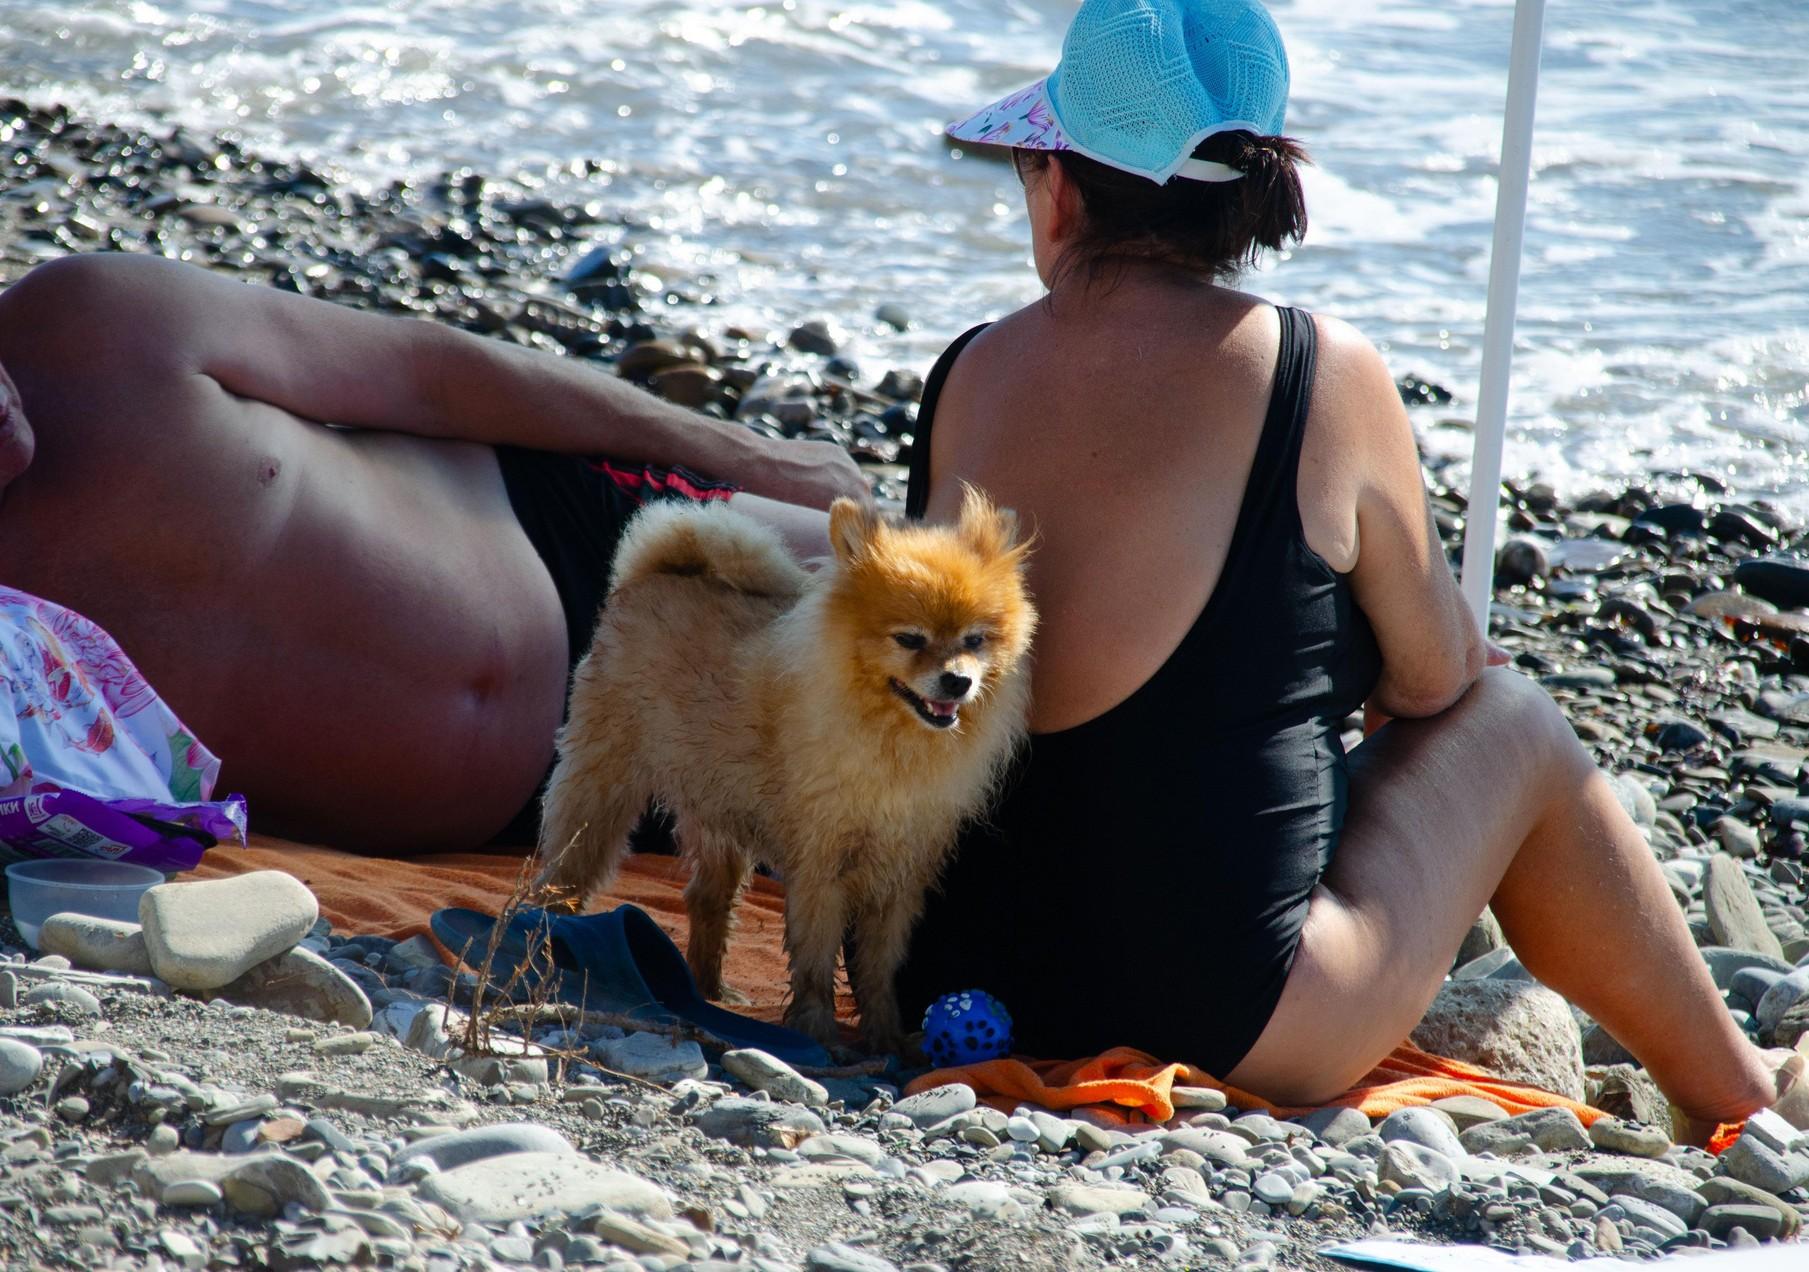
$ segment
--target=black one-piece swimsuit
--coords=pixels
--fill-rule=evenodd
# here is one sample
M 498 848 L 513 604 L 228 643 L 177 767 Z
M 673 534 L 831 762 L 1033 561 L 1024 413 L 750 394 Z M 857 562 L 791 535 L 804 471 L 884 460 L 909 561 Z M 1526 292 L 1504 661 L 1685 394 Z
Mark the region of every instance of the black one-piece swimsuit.
M 1034 736 L 986 821 L 968 829 L 916 932 L 898 984 L 905 1012 L 915 1014 L 944 992 L 980 987 L 1000 998 L 1014 1018 L 1018 1053 L 1072 1059 L 1123 1044 L 1226 1075 L 1251 1048 L 1274 1011 L 1293 960 L 1311 891 L 1332 859 L 1346 809 L 1348 783 L 1339 726 L 1374 688 L 1381 662 L 1371 627 L 1354 602 L 1348 582 L 1304 542 L 1296 494 L 1299 454 L 1314 378 L 1315 331 L 1309 314 L 1282 308 L 1280 353 L 1268 411 L 1222 576 L 1192 628 L 1160 669 L 1127 699 L 1084 725 Z M 907 511 L 922 517 L 928 494 L 930 438 L 940 386 L 977 327 L 949 348 L 927 382 L 912 456 Z

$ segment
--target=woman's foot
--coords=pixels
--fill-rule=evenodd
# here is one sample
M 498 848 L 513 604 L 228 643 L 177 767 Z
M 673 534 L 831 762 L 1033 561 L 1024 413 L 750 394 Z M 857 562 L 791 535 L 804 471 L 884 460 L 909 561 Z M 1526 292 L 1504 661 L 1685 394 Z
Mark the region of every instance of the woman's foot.
M 1769 1107 L 1799 1129 L 1809 1129 L 1809 1035 L 1804 1035 L 1795 1048 L 1753 1049 L 1770 1077 L 1771 1097 L 1767 1103 L 1730 1116 L 1692 1116 L 1673 1105 L 1673 1133 L 1678 1142 L 1700 1146 L 1706 1145 L 1721 1125 L 1739 1122 L 1762 1107 Z

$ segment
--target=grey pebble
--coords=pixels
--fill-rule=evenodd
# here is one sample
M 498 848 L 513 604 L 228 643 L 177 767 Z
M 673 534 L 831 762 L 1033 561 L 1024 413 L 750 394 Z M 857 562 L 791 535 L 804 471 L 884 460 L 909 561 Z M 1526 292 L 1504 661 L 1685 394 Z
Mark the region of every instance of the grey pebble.
M 804 1261 L 807 1272 L 900 1272 L 896 1265 L 881 1257 L 840 1242 L 831 1242 L 811 1250 Z
M 971 1110 L 976 1106 L 977 1098 L 972 1087 L 957 1083 L 934 1088 L 898 1101 L 890 1112 L 907 1118 L 920 1129 L 926 1129 L 950 1118 Z
M 575 1153 L 576 1149 L 564 1135 L 546 1126 L 526 1122 L 496 1124 L 420 1139 L 402 1150 L 393 1157 L 392 1169 L 399 1171 L 405 1167 L 428 1163 L 437 1170 L 449 1170 L 469 1162 L 514 1152 L 548 1152 Z
M 94 994 L 79 986 L 58 981 L 53 981 L 32 988 L 22 997 L 21 1004 L 25 1006 L 41 1005 L 48 1006 L 61 1015 L 91 1018 L 102 1016 L 102 1004 Z
M 195 1179 L 177 1181 L 165 1187 L 160 1199 L 163 1205 L 174 1207 L 204 1207 L 216 1205 L 223 1201 L 224 1195 L 220 1187 L 211 1181 Z
M 27 1043 L 8 1038 L 0 1038 L 0 1097 L 13 1096 L 25 1090 L 35 1082 L 42 1070 L 42 1054 L 34 1047 Z
M 1429 1108 L 1407 1107 L 1389 1114 L 1376 1128 L 1376 1134 L 1385 1142 L 1406 1141 L 1428 1148 L 1454 1160 L 1461 1160 L 1466 1154 L 1455 1127 L 1447 1116 Z

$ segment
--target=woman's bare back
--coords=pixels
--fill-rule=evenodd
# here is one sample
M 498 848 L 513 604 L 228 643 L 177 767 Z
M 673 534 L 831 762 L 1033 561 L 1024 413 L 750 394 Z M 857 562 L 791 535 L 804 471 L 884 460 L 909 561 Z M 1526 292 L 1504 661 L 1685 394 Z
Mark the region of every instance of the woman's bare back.
M 1165 662 L 1200 615 L 1223 569 L 1266 412 L 1280 343 L 1275 310 L 1252 297 L 1200 282 L 1147 272 L 1130 264 L 1115 285 L 1091 289 L 1084 305 L 1058 300 L 1022 309 L 982 333 L 957 361 L 937 408 L 929 517 L 945 517 L 960 491 L 950 474 L 975 482 L 1029 517 L 1039 536 L 1031 580 L 1045 617 L 1038 643 L 1034 724 L 1039 731 L 1060 730 L 1093 718 L 1129 696 Z M 1302 506 L 1310 543 L 1343 569 L 1350 563 L 1335 530 L 1337 508 Z M 1314 470 L 1310 454 L 1303 458 L 1303 489 Z

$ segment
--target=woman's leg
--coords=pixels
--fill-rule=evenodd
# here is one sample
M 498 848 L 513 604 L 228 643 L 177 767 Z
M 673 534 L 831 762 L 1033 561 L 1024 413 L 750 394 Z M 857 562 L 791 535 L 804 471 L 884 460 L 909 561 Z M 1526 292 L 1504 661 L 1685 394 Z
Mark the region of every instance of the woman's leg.
M 1506 669 L 1490 669 L 1452 709 L 1430 720 L 1396 720 L 1364 743 L 1351 756 L 1351 802 L 1337 856 L 1313 898 L 1295 962 L 1277 1010 L 1250 1054 L 1227 1076 L 1234 1084 L 1290 1103 L 1318 1103 L 1347 1089 L 1411 1032 L 1432 1000 L 1470 923 L 1491 902 L 1513 949 L 1532 974 L 1579 1005 L 1633 1052 L 1674 1102 L 1699 1122 L 1731 1120 L 1772 1102 L 1775 1087 L 1766 1063 L 1728 1014 L 1650 850 L 1550 698 L 1537 685 Z

